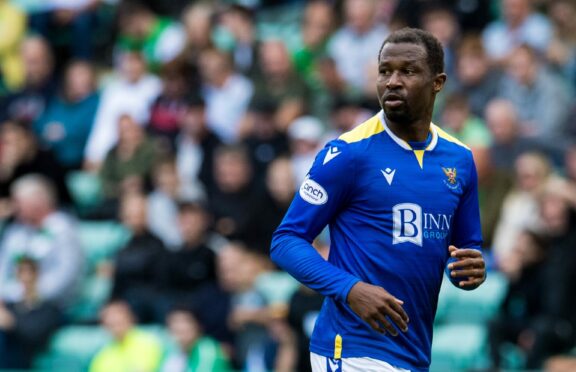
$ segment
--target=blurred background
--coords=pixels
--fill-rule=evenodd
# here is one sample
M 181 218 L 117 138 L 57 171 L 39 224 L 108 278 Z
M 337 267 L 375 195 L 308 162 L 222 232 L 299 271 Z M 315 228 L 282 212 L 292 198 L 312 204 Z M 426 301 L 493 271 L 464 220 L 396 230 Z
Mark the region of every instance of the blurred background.
M 475 292 L 460 291 L 446 282 L 441 291 L 434 336 L 432 371 L 544 370 L 576 371 L 576 55 L 576 0 L 354 0 L 332 1 L 258 0 L 201 2 L 185 0 L 0 0 L 0 370 L 125 372 L 242 371 L 309 371 L 307 344 L 323 297 L 301 286 L 268 260 L 270 238 L 322 145 L 373 115 L 379 108 L 375 95 L 376 58 L 382 41 L 393 30 L 409 25 L 431 31 L 443 43 L 448 83 L 437 99 L 433 121 L 472 148 L 478 169 L 482 224 L 489 271 L 487 282 Z M 325 258 L 329 250 L 329 235 L 323 232 L 314 245 Z

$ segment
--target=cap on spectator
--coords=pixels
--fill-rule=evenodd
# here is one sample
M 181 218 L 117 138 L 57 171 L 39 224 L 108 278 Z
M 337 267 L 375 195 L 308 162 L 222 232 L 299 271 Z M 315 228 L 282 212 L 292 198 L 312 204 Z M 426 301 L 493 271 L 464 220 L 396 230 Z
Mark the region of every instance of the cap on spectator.
M 288 136 L 293 140 L 302 140 L 312 142 L 318 142 L 322 137 L 324 131 L 323 126 L 321 122 L 318 118 L 310 116 L 304 116 L 299 118 L 292 122 L 288 129 Z

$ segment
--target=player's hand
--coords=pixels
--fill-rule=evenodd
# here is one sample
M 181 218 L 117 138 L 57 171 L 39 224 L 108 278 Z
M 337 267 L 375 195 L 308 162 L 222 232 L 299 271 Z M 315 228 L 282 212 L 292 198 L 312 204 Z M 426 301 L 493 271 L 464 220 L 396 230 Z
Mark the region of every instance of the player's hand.
M 394 297 L 382 287 L 375 286 L 364 282 L 358 282 L 353 286 L 348 295 L 347 301 L 352 310 L 372 327 L 376 331 L 384 334 L 387 332 L 393 336 L 397 336 L 398 332 L 394 325 L 404 332 L 408 331 L 408 325 L 409 319 L 406 313 L 402 307 L 403 301 Z
M 452 245 L 449 245 L 449 250 L 451 257 L 456 258 L 457 262 L 451 262 L 448 266 L 452 278 L 461 278 L 465 279 L 459 282 L 459 287 L 466 289 L 473 289 L 481 285 L 486 280 L 486 269 L 484 260 L 481 252 L 474 249 L 459 249 Z

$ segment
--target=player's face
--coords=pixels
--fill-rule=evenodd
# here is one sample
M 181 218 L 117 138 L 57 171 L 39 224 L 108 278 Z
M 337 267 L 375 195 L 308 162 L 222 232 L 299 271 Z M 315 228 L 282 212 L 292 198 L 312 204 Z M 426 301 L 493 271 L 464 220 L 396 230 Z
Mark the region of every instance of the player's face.
M 397 123 L 408 124 L 427 117 L 431 114 L 434 102 L 435 95 L 442 87 L 446 78 L 445 74 L 433 74 L 427 63 L 427 51 L 423 45 L 408 43 L 387 43 L 381 52 L 377 82 L 377 92 L 379 100 L 388 120 Z

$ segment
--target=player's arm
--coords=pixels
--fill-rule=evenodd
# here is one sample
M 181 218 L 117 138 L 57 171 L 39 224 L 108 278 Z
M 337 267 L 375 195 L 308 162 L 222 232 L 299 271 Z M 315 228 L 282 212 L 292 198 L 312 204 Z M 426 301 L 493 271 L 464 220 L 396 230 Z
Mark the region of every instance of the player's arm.
M 478 185 L 476 169 L 470 152 L 470 163 L 469 179 L 465 187 L 464 193 L 455 214 L 452 236 L 452 243 L 449 247 L 449 251 L 450 257 L 447 264 L 446 272 L 453 284 L 458 287 L 467 290 L 471 290 L 476 288 L 484 282 L 486 277 L 486 268 L 481 249 L 482 241 L 479 206 L 478 201 Z
M 308 176 L 296 194 L 282 222 L 274 234 L 271 249 L 271 257 L 273 261 L 302 283 L 323 295 L 331 297 L 345 303 L 349 290 L 359 281 L 357 277 L 335 266 L 323 259 L 311 244 L 314 239 L 331 220 L 336 217 L 341 209 L 348 203 L 354 180 L 354 164 L 350 150 L 347 144 L 341 141 L 332 141 L 318 154 Z
M 392 323 L 403 331 L 407 331 L 408 317 L 402 307 L 402 302 L 382 288 L 362 281 L 351 274 L 336 267 L 323 259 L 310 244 L 318 234 L 347 204 L 353 191 L 355 174 L 353 156 L 344 142 L 337 141 L 330 144 L 319 153 L 310 172 L 308 180 L 304 182 L 279 228 L 274 234 L 271 251 L 272 259 L 280 266 L 301 282 L 320 293 L 348 304 L 353 311 L 376 331 L 396 336 L 398 332 Z

